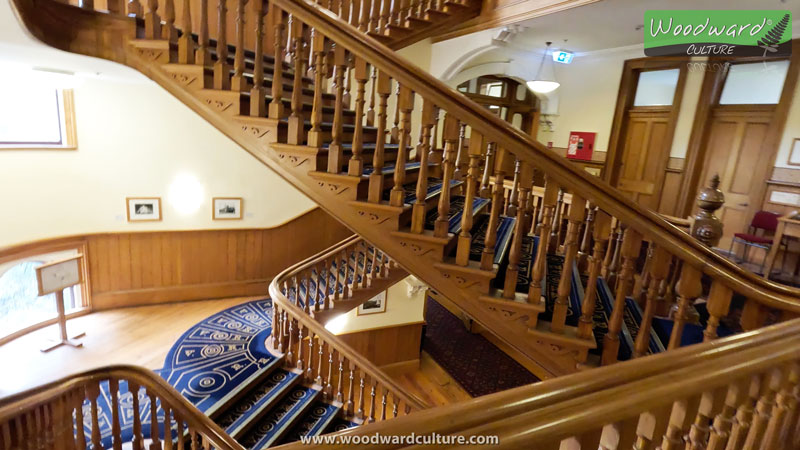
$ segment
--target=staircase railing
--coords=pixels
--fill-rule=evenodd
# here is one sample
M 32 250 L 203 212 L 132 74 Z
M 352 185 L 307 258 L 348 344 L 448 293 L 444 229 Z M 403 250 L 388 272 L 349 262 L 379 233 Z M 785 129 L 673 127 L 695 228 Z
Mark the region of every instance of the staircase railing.
M 645 355 L 652 317 L 663 305 L 662 287 L 666 280 L 676 280 L 677 310 L 668 349 L 678 348 L 693 302 L 704 293 L 704 275 L 710 283 L 707 296 L 710 317 L 705 333 L 707 340 L 716 337 L 719 321 L 727 314 L 734 293 L 747 299 L 741 316 L 741 328 L 748 330 L 763 326 L 771 320 L 784 320 L 800 314 L 800 290 L 771 282 L 746 271 L 715 253 L 654 213 L 635 204 L 614 188 L 579 170 L 563 158 L 556 156 L 535 140 L 426 73 L 318 5 L 306 0 L 274 0 L 275 4 L 292 17 L 333 43 L 335 50 L 353 56 L 356 67 L 369 65 L 377 70 L 377 79 L 374 85 L 378 96 L 375 125 L 378 137 L 390 132 L 387 101 L 394 81 L 397 87 L 395 122 L 400 125 L 391 131 L 402 149 L 409 146 L 416 94 L 422 98 L 417 151 L 423 168 L 431 161 L 442 161 L 442 181 L 446 186 L 458 170 L 457 161 L 467 160 L 466 203 L 470 204 L 480 183 L 479 164 L 484 148 L 497 148 L 496 158 L 510 160 L 512 164 L 494 164 L 495 180 L 504 179 L 503 166 L 513 166 L 516 189 L 517 214 L 518 230 L 512 242 L 506 280 L 515 280 L 522 239 L 528 230 L 533 169 L 547 174 L 542 206 L 542 223 L 538 230 L 539 246 L 527 302 L 538 305 L 541 297 L 541 278 L 548 249 L 563 248 L 565 262 L 549 329 L 554 333 L 568 333 L 565 323 L 571 286 L 572 264 L 578 254 L 580 229 L 590 228 L 594 245 L 590 258 L 588 289 L 592 289 L 603 270 L 603 259 L 617 260 L 613 310 L 603 344 L 603 364 L 613 363 L 617 358 L 625 302 L 641 264 L 636 264 L 643 252 L 643 241 L 648 244 L 646 274 L 651 281 L 643 302 L 646 306 L 635 356 Z M 383 157 L 382 140 L 378 138 L 370 184 L 368 202 L 381 203 Z M 363 140 L 359 130 L 364 110 L 357 107 L 350 175 L 361 175 L 363 161 L 358 150 Z M 439 219 L 433 232 L 434 237 L 446 237 L 450 197 L 445 190 L 438 200 Z M 553 219 L 559 192 L 572 194 L 565 232 Z M 404 170 L 395 170 L 389 207 L 403 206 Z M 341 152 L 336 132 L 342 121 L 333 116 L 333 142 L 328 154 L 330 172 L 338 173 L 337 152 Z M 470 234 L 463 231 L 458 240 L 456 265 L 469 266 Z M 578 337 L 591 337 L 594 302 L 585 302 Z M 294 117 L 302 121 L 303 113 L 294 107 L 289 119 L 289 142 L 303 142 L 306 137 L 302 128 L 291 126 Z M 427 177 L 421 173 L 417 182 L 418 201 L 412 207 L 423 209 Z M 424 234 L 424 214 L 414 213 L 410 227 L 412 233 Z M 492 248 L 486 244 L 481 269 L 491 269 Z M 308 138 L 311 143 L 319 117 L 312 112 Z M 514 282 L 507 282 L 502 297 L 515 298 Z M 404 167 L 407 161 L 405 152 L 398 152 L 394 167 Z M 471 208 L 464 208 L 463 223 L 472 224 Z M 594 212 L 592 223 L 586 223 L 587 205 Z M 552 232 L 557 229 L 564 242 L 555 242 Z M 461 149 L 464 135 L 469 136 L 469 148 Z M 441 136 L 444 149 L 439 153 L 436 143 Z M 770 318 L 770 308 L 778 311 L 778 318 Z M 490 220 L 497 220 L 500 211 L 491 212 Z M 492 240 L 492 226 L 490 221 L 487 244 Z M 321 111 L 322 103 L 314 101 L 314 110 Z M 356 82 L 362 87 L 365 80 L 356 76 Z M 444 123 L 440 122 L 439 112 L 444 112 Z M 503 195 L 496 188 L 491 195 Z M 493 170 L 489 163 L 483 171 Z
M 800 319 L 665 353 L 558 378 L 420 412 L 413 415 L 340 432 L 338 436 L 424 436 L 429 435 L 498 436 L 499 448 L 574 449 L 653 449 L 700 448 L 712 450 L 752 448 L 775 449 L 800 447 L 799 413 L 800 393 Z M 371 448 L 380 449 L 404 448 L 403 443 L 372 444 Z M 300 448 L 299 444 L 291 444 L 286 449 Z M 301 448 L 323 448 L 305 445 Z
M 57 381 L 0 400 L 0 449 L 69 449 L 104 448 L 103 441 L 110 438 L 115 450 L 121 450 L 124 444 L 131 444 L 133 449 L 169 450 L 173 449 L 196 448 L 227 450 L 245 449 L 209 418 L 192 405 L 164 380 L 152 371 L 141 367 L 120 365 L 104 367 L 69 376 Z M 165 427 L 170 433 L 164 433 Z
M 357 236 L 353 236 L 323 252 L 286 269 L 274 279 L 270 286 L 270 295 L 273 301 L 273 323 L 271 343 L 274 349 L 284 354 L 287 365 L 302 370 L 305 381 L 322 386 L 325 397 L 342 403 L 345 417 L 371 422 L 389 419 L 430 407 L 422 400 L 414 397 L 399 386 L 374 364 L 337 338 L 314 318 L 314 314 L 333 308 L 336 303 L 358 296 L 369 300 L 370 286 L 388 277 L 392 267 L 397 268 L 387 255 Z

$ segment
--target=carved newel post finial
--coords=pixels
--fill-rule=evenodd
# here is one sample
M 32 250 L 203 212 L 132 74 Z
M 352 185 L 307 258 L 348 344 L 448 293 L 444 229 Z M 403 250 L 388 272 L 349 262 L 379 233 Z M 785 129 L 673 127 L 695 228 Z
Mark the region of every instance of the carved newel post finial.
M 723 225 L 719 218 L 714 215 L 715 211 L 722 207 L 725 201 L 724 194 L 718 188 L 720 181 L 719 175 L 715 174 L 710 181 L 710 185 L 702 189 L 698 195 L 697 202 L 699 209 L 698 213 L 694 217 L 694 222 L 691 235 L 707 246 L 712 247 L 718 244 L 723 234 Z

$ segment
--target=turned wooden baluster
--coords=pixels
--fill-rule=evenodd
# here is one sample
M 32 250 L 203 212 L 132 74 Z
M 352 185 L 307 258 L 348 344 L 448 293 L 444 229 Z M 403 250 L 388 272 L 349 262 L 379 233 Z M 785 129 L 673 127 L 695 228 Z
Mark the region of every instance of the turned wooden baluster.
M 310 331 L 309 330 L 308 339 L 308 363 L 306 366 L 306 370 L 304 374 L 306 382 L 310 383 L 314 381 L 313 370 L 313 363 L 314 347 L 316 339 L 315 340 L 316 334 Z
M 274 11 L 279 21 L 275 29 L 273 76 L 271 90 L 272 99 L 269 105 L 269 117 L 273 119 L 282 119 L 284 116 L 283 93 L 283 64 L 285 56 L 284 51 L 284 42 L 283 33 L 284 27 L 282 10 L 275 8 Z
M 392 0 L 382 0 L 382 7 L 378 24 L 378 32 L 382 33 L 386 32 L 387 29 L 391 22 L 391 12 Z
M 620 281 L 617 286 L 615 299 L 612 314 L 609 320 L 608 331 L 604 338 L 602 360 L 603 365 L 611 364 L 617 361 L 618 352 L 620 343 L 619 336 L 621 330 L 626 297 L 628 294 L 629 283 L 633 278 L 633 274 L 641 246 L 641 236 L 635 229 L 629 228 L 625 231 L 624 239 L 621 246 L 621 252 L 623 259 L 623 266 L 620 275 Z
M 139 410 L 139 393 L 140 387 L 136 382 L 128 381 L 128 389 L 132 397 L 132 409 L 133 427 L 132 446 L 133 450 L 143 450 L 144 439 L 142 435 L 142 430 Z
M 389 132 L 390 142 L 396 144 L 399 140 L 399 131 L 400 109 L 401 105 L 400 98 L 400 94 L 401 86 L 399 82 L 397 82 L 395 90 L 395 96 L 393 121 L 393 125 Z
M 552 224 L 552 219 L 556 205 L 556 200 L 560 187 L 554 180 L 547 178 L 542 204 L 542 224 L 539 230 L 537 250 L 532 271 L 531 280 L 527 302 L 537 304 L 542 297 L 542 281 L 545 274 L 548 245 L 548 241 L 550 237 L 550 228 Z
M 218 8 L 217 43 L 216 48 L 217 60 L 214 64 L 213 71 L 213 88 L 219 90 L 225 90 L 230 89 L 231 85 L 230 80 L 230 69 L 228 63 L 227 26 L 227 9 L 226 0 L 218 0 Z
M 462 224 L 457 243 L 456 264 L 466 266 L 469 264 L 470 249 L 472 238 L 471 231 L 473 224 L 473 205 L 478 187 L 478 173 L 482 147 L 483 138 L 477 131 L 472 130 L 468 151 L 469 155 L 468 170 L 466 174 L 466 182 L 465 205 L 462 214 Z
M 295 320 L 287 315 L 288 323 L 288 330 L 287 334 L 288 340 L 287 346 L 286 361 L 286 366 L 291 367 L 293 363 L 294 359 L 294 324 Z
M 764 375 L 761 392 L 752 419 L 751 425 L 745 441 L 744 448 L 750 449 L 761 448 L 769 448 L 762 445 L 768 425 L 771 420 L 777 394 L 782 387 L 784 383 L 785 374 L 781 368 L 774 368 Z
M 148 39 L 157 40 L 161 38 L 161 20 L 157 12 L 158 8 L 158 0 L 146 0 L 147 10 L 144 15 L 145 27 L 145 38 Z
M 245 67 L 244 57 L 245 49 L 244 36 L 245 38 L 245 8 L 247 0 L 237 0 L 237 8 L 235 21 L 236 31 L 236 39 L 234 61 L 234 74 L 231 80 L 231 89 L 235 91 L 241 92 L 246 90 L 247 83 L 244 77 Z M 263 57 L 254 61 L 254 67 L 263 66 Z M 263 103 L 265 99 L 259 98 L 250 98 L 251 103 L 256 102 Z M 256 82 L 255 76 L 253 81 Z
M 324 370 L 324 350 L 326 343 L 319 339 L 318 346 L 318 353 L 317 376 L 315 380 L 316 384 L 324 387 L 326 383 L 323 378 Z M 313 355 L 309 355 L 309 360 L 311 361 Z
M 333 64 L 334 70 L 333 87 L 335 91 L 335 100 L 333 121 L 331 133 L 332 140 L 329 146 L 328 155 L 328 173 L 339 173 L 344 163 L 344 152 L 341 144 L 343 124 L 343 111 L 344 79 L 346 68 L 345 49 L 340 45 L 334 44 L 333 51 Z
M 324 386 L 323 395 L 323 400 L 327 400 L 331 398 L 332 394 L 332 387 L 334 355 L 334 350 L 330 345 L 328 348 L 328 368 L 326 382 Z
M 564 197 L 565 192 L 562 188 L 558 194 L 557 204 L 555 209 L 555 213 L 553 219 L 553 223 L 550 232 L 550 237 L 548 249 L 550 253 L 558 253 L 561 242 L 562 214 L 563 215 L 565 206 Z
M 559 282 L 557 289 L 557 298 L 554 304 L 553 314 L 553 318 L 551 322 L 551 331 L 558 333 L 564 332 L 566 324 L 566 318 L 569 307 L 569 297 L 571 292 L 573 267 L 578 251 L 578 244 L 580 228 L 586 215 L 585 200 L 576 193 L 572 194 L 572 204 L 569 211 L 567 231 L 564 246 L 564 253 L 565 257 Z
M 678 310 L 675 316 L 668 347 L 668 351 L 680 347 L 683 329 L 686 322 L 688 310 L 691 308 L 695 299 L 702 294 L 701 272 L 686 264 L 684 264 L 681 271 L 681 275 L 677 287 L 677 291 L 679 295 Z
M 588 266 L 588 259 L 591 246 L 592 232 L 592 227 L 597 209 L 593 204 L 589 203 L 587 210 L 587 216 L 585 222 L 584 234 L 583 235 L 577 257 L 577 264 L 579 273 L 585 273 Z M 535 217 L 535 212 L 533 216 Z
M 360 177 L 363 173 L 364 163 L 362 154 L 364 137 L 363 136 L 364 108 L 367 77 L 367 64 L 365 60 L 355 56 L 353 75 L 356 82 L 356 90 L 354 128 L 352 147 L 352 155 L 348 164 L 348 175 Z
M 442 182 L 442 191 L 439 198 L 438 211 L 438 216 L 434 225 L 434 236 L 439 237 L 447 237 L 449 232 L 450 190 L 450 183 L 453 177 L 455 152 L 458 139 L 458 120 L 448 113 L 446 114 L 443 132 L 445 145 L 444 146 L 444 158 L 442 164 L 443 175 Z
M 704 342 L 718 338 L 717 330 L 721 318 L 728 314 L 731 301 L 733 295 L 733 291 L 719 281 L 715 280 L 712 284 L 706 305 L 709 315 L 706 328 L 704 331 Z
M 320 148 L 323 143 L 323 133 L 321 127 L 323 117 L 323 80 L 324 74 L 323 63 L 325 56 L 325 37 L 316 29 L 311 29 L 311 43 L 310 50 L 313 61 L 314 83 L 314 90 L 312 104 L 312 110 L 310 119 L 311 127 L 307 136 L 307 142 L 309 147 Z
M 85 394 L 90 404 L 91 439 L 92 444 L 94 449 L 102 448 L 101 439 L 101 433 L 99 423 L 99 414 L 97 402 L 97 399 L 100 394 L 99 385 L 92 381 L 86 388 Z M 35 432 L 29 436 L 29 443 L 35 443 Z M 28 425 L 32 426 L 33 422 L 29 422 Z
M 652 321 L 655 313 L 658 291 L 661 282 L 665 279 L 668 274 L 671 255 L 661 247 L 656 245 L 650 248 L 652 255 L 650 259 L 649 272 L 651 280 L 646 296 L 646 304 L 639 330 L 635 343 L 634 358 L 648 354 Z
M 372 11 L 371 10 L 372 4 L 372 0 L 359 0 L 361 1 L 357 26 L 362 33 L 366 33 L 369 29 L 369 23 Z
M 272 344 L 272 348 L 278 352 L 282 353 L 282 349 L 280 349 L 280 338 L 278 330 L 280 330 L 281 326 L 280 320 L 281 316 L 277 306 L 273 304 L 272 317 L 272 327 L 271 332 Z M 297 290 L 295 295 L 298 295 Z M 287 297 L 288 295 L 288 289 L 287 291 Z
M 390 205 L 394 206 L 401 207 L 405 204 L 405 193 L 404 186 L 406 174 L 406 166 L 408 151 L 410 147 L 411 115 L 414 105 L 414 93 L 406 87 L 398 85 L 398 108 L 400 112 L 400 128 L 398 136 L 398 149 L 394 172 L 393 185 L 390 194 Z
M 376 384 L 374 379 L 371 384 L 370 401 L 370 407 L 368 416 L 366 422 L 370 423 L 375 422 L 376 397 Z
M 518 163 L 515 167 L 514 175 L 511 188 L 510 193 L 507 200 L 507 204 L 505 214 L 508 216 L 516 216 L 519 199 L 519 186 L 520 166 Z
M 302 372 L 304 369 L 305 359 L 303 355 L 303 332 L 304 326 L 299 323 L 297 334 L 298 343 L 297 361 L 295 367 Z M 309 332 L 310 335 L 310 329 Z
M 455 167 L 453 177 L 453 179 L 459 181 L 463 180 L 466 174 L 468 161 L 467 160 L 466 123 L 462 123 L 460 124 L 457 148 L 457 152 L 455 160 Z
M 344 365 L 344 360 L 340 353 L 339 355 L 338 374 L 337 381 L 337 385 L 335 399 L 338 402 L 343 403 L 343 393 L 344 373 L 343 369 Z M 344 412 L 347 412 L 346 408 Z
M 797 406 L 797 400 L 794 395 L 794 391 L 797 387 L 800 380 L 800 364 L 796 361 L 785 365 L 779 369 L 783 374 L 779 392 L 777 393 L 775 405 L 765 431 L 762 446 L 763 449 L 776 449 L 783 448 L 782 444 L 790 442 L 790 438 L 784 436 L 788 431 L 790 422 L 794 426 L 793 412 Z
M 420 162 L 420 166 L 416 188 L 416 198 L 412 208 L 411 233 L 422 233 L 424 229 L 426 210 L 426 201 L 428 185 L 428 175 L 429 149 L 431 136 L 431 132 L 433 125 L 432 117 L 434 105 L 428 100 L 424 99 L 423 104 L 421 122 L 421 134 L 420 143 L 417 149 L 417 154 Z
M 127 4 L 127 11 L 129 16 L 133 16 L 138 18 L 142 17 L 143 9 L 141 3 L 137 0 L 129 0 Z
M 707 446 L 707 450 L 723 450 L 726 448 L 734 422 L 734 416 L 741 404 L 746 400 L 749 383 L 748 379 L 746 383 L 741 380 L 737 380 L 729 384 L 726 393 L 724 402 L 718 414 L 715 416 L 710 429 Z
M 481 270 L 491 270 L 494 264 L 495 248 L 497 240 L 497 229 L 499 225 L 501 211 L 503 206 L 504 184 L 504 177 L 503 164 L 506 153 L 504 149 L 499 148 L 497 152 L 495 168 L 494 181 L 489 222 L 487 226 L 487 233 L 484 242 L 484 248 L 481 255 Z M 489 143 L 490 150 L 495 147 L 496 143 Z
M 481 180 L 479 191 L 479 197 L 489 199 L 492 195 L 492 188 L 490 184 L 490 179 L 495 163 L 495 153 L 496 143 L 492 142 L 488 142 L 484 163 L 485 161 L 485 164 Z
M 159 428 L 157 410 L 157 399 L 156 394 L 149 389 L 145 390 L 148 395 L 150 402 L 150 437 L 151 443 L 148 450 L 161 450 L 162 445 L 159 439 Z M 165 430 L 167 430 L 167 425 L 165 420 Z M 102 447 L 94 447 L 98 449 Z
M 323 261 L 322 267 L 317 267 L 316 270 L 317 275 L 316 280 L 316 287 L 314 299 L 314 311 L 319 312 L 321 308 L 321 304 L 324 300 L 326 296 L 327 292 L 327 282 L 325 277 L 327 273 L 327 261 Z
M 763 383 L 768 382 L 767 377 L 757 374 L 752 376 L 742 384 L 742 391 L 745 397 L 737 409 L 731 430 L 728 438 L 727 449 L 742 449 L 748 436 L 753 418 L 753 412 L 763 387 Z
M 579 321 L 577 334 L 579 338 L 587 339 L 592 336 L 594 323 L 593 316 L 595 311 L 597 290 L 597 281 L 600 275 L 600 271 L 606 248 L 611 228 L 611 219 L 608 214 L 598 209 L 596 213 L 592 231 L 594 240 L 594 246 L 592 254 L 588 258 L 589 273 L 584 298 L 582 305 L 582 313 Z
M 373 126 L 375 121 L 375 107 L 376 103 L 375 100 L 377 92 L 376 90 L 377 84 L 377 67 L 372 66 L 370 81 L 370 99 L 366 116 L 368 126 Z
M 379 97 L 378 105 L 377 122 L 376 126 L 377 130 L 375 151 L 373 157 L 373 169 L 369 179 L 368 201 L 372 203 L 379 203 L 382 199 L 384 177 L 383 170 L 384 162 L 385 134 L 387 122 L 388 104 L 388 99 L 391 93 L 391 80 L 386 73 L 382 71 L 378 73 L 376 84 L 376 91 Z
M 192 36 L 191 0 L 182 0 L 182 33 L 178 40 L 178 64 L 193 64 L 195 60 L 195 45 Z
M 112 414 L 111 421 L 113 445 L 114 450 L 122 450 L 121 431 L 121 426 L 119 412 L 119 380 L 113 378 L 109 380 L 109 396 L 111 399 L 111 410 Z
M 608 253 L 606 259 L 609 264 L 604 265 L 603 277 L 605 278 L 610 289 L 615 290 L 617 285 L 618 271 L 621 265 L 621 249 L 624 233 L 624 229 L 619 222 L 614 233 L 616 237 L 611 239 L 612 243 L 610 244 L 613 248 L 613 252 Z
M 365 384 L 364 372 L 360 372 L 359 392 L 358 403 L 358 408 L 355 414 L 355 417 L 362 420 L 364 419 L 364 414 L 365 400 L 364 396 Z
M 175 24 L 176 17 L 174 0 L 165 0 L 163 11 L 164 15 L 164 24 L 162 25 L 161 34 L 162 39 L 166 40 L 171 44 L 177 43 L 178 39 L 178 33 Z M 109 2 L 109 7 L 112 3 L 114 2 Z
M 686 450 L 705 450 L 710 435 L 712 420 L 721 410 L 728 390 L 724 387 L 704 392 L 701 397 L 697 413 L 691 426 L 686 441 Z
M 522 240 L 527 231 L 524 225 L 524 208 L 517 208 L 512 241 L 509 253 L 508 265 L 504 282 L 503 297 L 509 299 L 514 298 L 516 293 L 516 286 L 518 281 L 519 263 L 521 256 Z M 529 164 L 516 160 L 515 172 L 521 177 L 518 186 L 518 198 L 521 203 L 526 202 L 530 191 L 532 180 L 532 169 Z
M 381 405 L 380 420 L 382 421 L 386 420 L 386 415 L 387 399 L 388 389 L 385 388 L 382 390 Z
M 294 75 L 292 88 L 291 107 L 291 112 L 288 119 L 288 129 L 287 140 L 289 144 L 300 145 L 303 143 L 304 133 L 304 121 L 302 99 L 302 80 L 304 71 L 303 67 L 304 61 L 304 44 L 305 36 L 303 30 L 303 24 L 295 17 L 291 23 L 289 35 L 294 38 L 295 45 L 293 54 L 294 60 Z M 276 82 L 280 82 L 280 79 L 273 80 L 273 87 Z M 315 83 L 314 90 L 321 89 Z
M 254 117 L 264 117 L 267 113 L 267 106 L 265 98 L 264 79 L 264 66 L 263 62 L 264 48 L 264 22 L 267 12 L 265 6 L 264 0 L 253 0 L 252 6 L 255 25 L 254 29 L 255 33 L 254 56 L 255 63 L 253 73 L 253 86 L 250 91 L 250 115 Z M 244 48 L 240 47 L 241 51 L 237 50 L 237 62 L 240 52 L 242 57 L 242 65 L 244 65 Z M 274 58 L 274 64 L 278 64 L 279 55 Z M 280 36 L 275 40 L 280 41 Z
M 700 396 L 694 395 L 688 398 L 675 401 L 671 413 L 668 427 L 661 444 L 661 450 L 683 450 L 685 447 L 684 437 L 687 433 L 697 412 L 700 402 Z

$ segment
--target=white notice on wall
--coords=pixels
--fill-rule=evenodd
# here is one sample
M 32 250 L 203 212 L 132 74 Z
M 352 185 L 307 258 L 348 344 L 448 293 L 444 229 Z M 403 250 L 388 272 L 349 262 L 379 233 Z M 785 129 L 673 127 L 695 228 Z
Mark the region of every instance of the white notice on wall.
M 770 196 L 770 202 L 780 204 L 794 206 L 800 206 L 800 193 L 796 193 L 781 191 L 773 191 Z

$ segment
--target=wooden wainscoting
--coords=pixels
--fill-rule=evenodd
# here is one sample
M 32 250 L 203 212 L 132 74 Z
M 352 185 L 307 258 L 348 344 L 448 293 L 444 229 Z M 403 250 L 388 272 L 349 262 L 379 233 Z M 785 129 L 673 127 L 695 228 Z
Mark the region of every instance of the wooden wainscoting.
M 352 232 L 321 209 L 316 208 L 280 226 L 265 229 L 211 230 L 103 233 L 52 239 L 25 244 L 0 250 L 0 262 L 12 261 L 27 256 L 45 253 L 66 247 L 85 245 L 90 306 L 94 310 L 181 301 L 267 294 L 269 282 L 283 269 L 350 236 Z
M 338 338 L 375 364 L 389 371 L 394 375 L 415 370 L 419 368 L 421 337 L 423 322 L 371 329 L 352 333 L 337 335 Z

